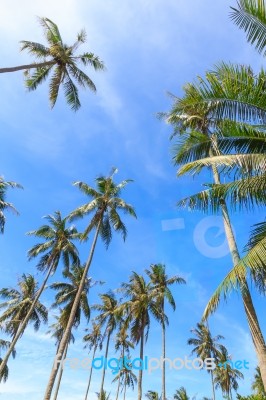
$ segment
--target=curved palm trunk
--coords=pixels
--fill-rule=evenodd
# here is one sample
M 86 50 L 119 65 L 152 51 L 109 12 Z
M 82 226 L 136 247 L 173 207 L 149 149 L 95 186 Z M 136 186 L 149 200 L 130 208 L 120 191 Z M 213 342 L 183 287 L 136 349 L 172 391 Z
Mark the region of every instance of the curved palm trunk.
M 165 366 L 166 348 L 165 329 L 165 324 L 163 320 L 162 323 L 162 357 L 163 361 L 162 366 L 162 400 L 166 400 L 166 390 L 165 373 Z M 164 299 L 162 302 L 162 310 L 164 316 Z
M 82 294 L 85 284 L 87 276 L 93 257 L 101 225 L 101 218 L 97 227 L 91 249 L 82 277 L 79 288 L 76 295 L 71 311 L 67 326 L 59 346 L 58 352 L 53 365 L 48 383 L 46 389 L 45 395 L 44 396 L 44 400 L 50 400 L 53 388 L 58 371 L 59 367 L 58 362 L 62 359 L 64 350 L 68 341 L 68 337 L 70 336 L 72 327 L 74 323 L 76 312 L 79 305 Z
M 138 400 L 141 400 L 142 398 L 142 382 L 143 370 L 141 369 L 139 370 L 138 383 Z M 144 346 L 144 329 L 142 333 L 141 332 L 140 347 L 140 360 L 143 360 Z
M 54 61 L 47 61 L 45 62 L 39 63 L 35 63 L 18 66 L 16 67 L 0 68 L 0 73 L 14 72 L 22 70 L 26 70 L 30 69 L 39 68 L 47 66 L 51 66 L 56 64 L 56 62 Z
M 256 353 L 258 358 L 259 366 L 261 370 L 262 379 L 265 390 L 266 388 L 266 347 L 264 339 L 261 330 L 254 305 L 251 296 L 247 282 L 245 278 L 241 278 L 241 292 L 244 308 L 248 323 L 253 342 L 255 347 Z M 226 203 L 222 200 L 221 207 L 224 224 L 225 232 L 227 239 L 234 266 L 238 264 L 240 260 L 240 257 L 235 238 L 230 220 L 228 211 Z M 221 184 L 218 171 L 216 167 L 213 167 L 214 182 L 217 184 Z
M 60 386 L 63 373 L 63 363 L 61 363 L 60 368 L 58 379 L 57 385 L 55 390 L 55 394 L 54 395 L 53 400 L 57 400 L 58 395 Z M 63 361 L 66 357 L 68 349 L 68 343 L 67 345 L 64 352 L 63 359 Z
M 87 388 L 85 396 L 85 400 L 89 399 L 88 398 L 88 395 L 91 382 L 92 374 L 93 369 L 91 365 L 89 379 Z M 96 345 L 93 352 L 92 361 L 95 357 L 95 355 L 97 347 Z
M 105 374 L 106 370 L 104 365 L 103 369 L 101 385 L 100 392 L 100 399 L 102 399 L 103 390 L 104 386 Z M 107 341 L 105 355 L 105 362 L 107 362 L 108 353 L 109 347 L 109 345 L 111 333 L 110 331 L 108 332 Z
M 26 316 L 22 323 L 20 325 L 17 332 L 13 339 L 7 352 L 1 363 L 0 368 L 0 381 L 1 383 L 2 375 L 3 371 L 5 367 L 6 366 L 10 356 L 13 351 L 18 340 L 24 332 L 25 329 L 33 311 L 41 295 L 45 288 L 47 282 L 50 276 L 53 269 L 52 263 L 43 282 L 40 288 L 37 292 L 35 296 L 35 298 Z

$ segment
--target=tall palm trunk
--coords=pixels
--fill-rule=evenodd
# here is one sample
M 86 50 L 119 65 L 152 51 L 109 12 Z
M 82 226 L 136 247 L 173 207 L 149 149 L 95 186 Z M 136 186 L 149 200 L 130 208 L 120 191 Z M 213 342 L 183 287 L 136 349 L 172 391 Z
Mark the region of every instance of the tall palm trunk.
M 102 378 L 100 392 L 100 399 L 102 399 L 103 390 L 104 386 L 105 374 L 106 371 L 105 366 L 104 364 L 103 369 Z M 110 338 L 111 334 L 111 331 L 108 332 L 106 347 L 105 354 L 105 360 L 103 361 L 107 362 L 108 353 L 109 347 Z
M 120 372 L 118 378 L 118 385 L 117 389 L 116 400 L 118 400 L 119 395 L 119 391 L 121 382 L 121 370 L 118 372 Z M 121 356 L 123 364 L 123 368 L 124 366 L 124 356 L 125 350 L 124 352 L 124 348 L 123 346 Z
M 138 400 L 141 400 L 142 398 L 142 381 L 143 371 L 141 367 L 139 371 L 138 382 Z M 140 343 L 140 360 L 143 360 L 144 346 L 144 329 L 141 334 Z
M 166 400 L 166 391 L 165 374 L 165 366 L 166 348 L 165 329 L 165 323 L 163 319 L 162 324 L 162 357 L 163 361 L 162 366 L 162 400 Z M 162 312 L 163 314 L 162 319 L 164 315 L 164 300 L 162 300 Z
M 15 67 L 1 68 L 0 69 L 0 73 L 14 72 L 22 70 L 26 70 L 35 68 L 39 68 L 49 66 L 55 65 L 57 63 L 54 61 L 47 61 L 45 62 L 28 64 Z
M 212 386 L 213 400 L 215 400 L 215 390 L 214 381 L 213 372 L 214 371 L 210 370 L 211 380 Z
M 118 400 L 119 396 L 119 392 L 121 379 L 121 375 L 119 373 L 118 382 L 117 391 L 116 396 L 116 400 Z
M 88 396 L 91 380 L 93 368 L 91 365 L 89 379 L 87 388 L 85 396 L 85 400 L 89 399 L 88 398 Z M 97 346 L 95 346 L 93 352 L 92 361 L 94 360 L 96 351 L 97 350 Z
M 123 400 L 126 400 L 126 392 L 127 386 L 125 381 L 124 392 Z
M 212 388 L 213 400 L 215 400 L 216 396 L 215 391 L 214 379 L 213 370 L 210 370 L 211 380 Z M 209 331 L 209 326 L 208 321 L 206 321 L 207 328 Z M 210 356 L 212 359 L 213 355 L 212 352 L 210 352 Z
M 6 366 L 10 356 L 14 350 L 16 343 L 23 333 L 25 329 L 33 311 L 41 295 L 45 288 L 47 282 L 50 276 L 53 269 L 53 265 L 51 262 L 51 265 L 43 282 L 40 288 L 37 292 L 35 296 L 34 300 L 27 314 L 24 319 L 19 326 L 19 327 L 14 337 L 6 354 L 1 363 L 0 368 L 0 381 L 1 383 L 2 375 L 3 371 L 5 367 Z
M 266 390 L 266 347 L 264 339 L 261 330 L 254 305 L 251 296 L 247 282 L 245 278 L 240 279 L 241 288 L 241 292 L 244 308 L 248 323 L 252 338 L 255 348 L 259 364 L 261 370 L 261 374 L 264 387 Z M 240 257 L 235 238 L 230 220 L 228 211 L 226 203 L 222 199 L 221 204 L 221 208 L 223 217 L 225 232 L 227 239 L 234 266 L 238 264 L 240 260 Z M 221 184 L 220 179 L 218 171 L 216 167 L 212 167 L 213 171 L 214 179 L 215 184 Z
M 74 323 L 76 312 L 78 308 L 82 294 L 85 284 L 87 276 L 93 257 L 98 237 L 100 229 L 102 218 L 100 218 L 95 234 L 92 245 L 90 253 L 87 261 L 85 267 L 83 274 L 71 311 L 67 326 L 59 346 L 58 352 L 54 363 L 46 389 L 45 395 L 44 396 L 44 400 L 51 400 L 51 395 L 59 367 L 57 359 L 60 361 L 62 359 L 64 350 L 66 346 L 69 335 L 70 337 L 72 327 Z
M 60 368 L 57 384 L 55 391 L 55 393 L 53 399 L 53 400 L 57 400 L 58 395 L 60 386 L 63 373 L 63 367 L 64 369 L 63 364 L 64 366 L 63 362 L 60 364 Z M 64 352 L 63 359 L 64 360 L 66 357 L 68 349 L 68 343 L 67 345 Z

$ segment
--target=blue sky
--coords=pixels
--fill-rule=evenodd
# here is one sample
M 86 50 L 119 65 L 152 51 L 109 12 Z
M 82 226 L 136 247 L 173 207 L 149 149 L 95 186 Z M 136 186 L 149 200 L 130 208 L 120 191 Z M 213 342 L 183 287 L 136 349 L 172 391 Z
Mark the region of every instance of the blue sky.
M 91 291 L 91 303 L 97 302 L 97 294 L 117 287 L 127 279 L 132 270 L 141 272 L 152 263 L 161 262 L 166 264 L 169 275 L 178 274 L 186 279 L 187 284 L 174 289 L 177 308 L 174 314 L 169 310 L 170 326 L 167 335 L 167 352 L 170 357 L 183 357 L 192 351 L 186 344 L 191 329 L 200 319 L 207 301 L 231 265 L 219 218 L 204 216 L 198 213 L 178 212 L 175 206 L 177 200 L 200 189 L 208 178 L 176 180 L 176 170 L 171 162 L 170 128 L 156 118 L 156 112 L 168 110 L 171 104 L 167 91 L 182 96 L 182 86 L 208 70 L 221 60 L 261 67 L 263 61 L 246 42 L 244 34 L 230 22 L 229 7 L 234 1 L 163 0 L 104 0 L 67 0 L 63 2 L 33 0 L 14 1 L 1 4 L 0 26 L 1 46 L 1 66 L 12 66 L 29 62 L 29 56 L 19 53 L 19 40 L 43 41 L 42 33 L 35 16 L 45 16 L 57 23 L 65 42 L 71 43 L 80 29 L 85 28 L 89 37 L 83 49 L 96 53 L 105 63 L 107 72 L 88 71 L 98 89 L 97 94 L 80 91 L 82 109 L 75 114 L 68 108 L 62 95 L 51 112 L 48 102 L 48 88 L 46 83 L 34 93 L 27 93 L 24 87 L 22 73 L 2 74 L 0 118 L 1 122 L 0 172 L 6 179 L 20 182 L 25 190 L 9 192 L 9 201 L 13 202 L 21 214 L 18 218 L 8 213 L 5 235 L 0 237 L 2 277 L 1 287 L 13 286 L 22 272 L 34 273 L 40 281 L 43 277 L 36 271 L 34 262 L 29 263 L 25 255 L 35 241 L 24 234 L 44 223 L 42 217 L 59 209 L 65 215 L 86 200 L 72 185 L 73 181 L 82 180 L 91 184 L 97 175 L 108 173 L 113 165 L 118 167 L 117 181 L 128 177 L 134 180 L 125 193 L 126 200 L 135 206 L 138 217 L 137 221 L 127 219 L 128 237 L 124 245 L 120 237 L 114 237 L 108 252 L 99 242 L 91 270 L 92 278 L 107 281 L 106 286 Z M 55 352 L 54 342 L 45 334 L 48 328 L 44 326 L 37 335 L 29 327 L 17 347 L 17 359 L 10 362 L 10 379 L 1 388 L 1 400 L 35 399 L 43 396 Z M 239 295 L 233 293 L 228 304 L 222 304 L 209 323 L 214 334 L 222 334 L 232 358 L 249 360 L 251 369 L 245 374 L 245 381 L 240 383 L 240 394 L 249 392 L 256 360 Z M 184 385 L 191 396 L 197 394 L 198 398 L 211 395 L 210 379 L 205 372 L 182 370 L 168 372 L 167 391 L 170 399 L 176 388 Z M 59 400 L 83 399 L 88 371 L 72 371 L 68 369 L 64 375 Z M 253 214 L 233 215 L 233 222 L 240 250 L 247 241 L 251 224 L 262 220 L 263 216 L 259 211 Z M 153 320 L 145 355 L 160 358 L 160 329 Z M 160 391 L 160 372 L 155 372 L 149 376 L 144 374 L 144 391 L 150 389 Z M 82 330 L 76 333 L 76 344 L 70 347 L 69 356 L 83 357 Z M 253 288 L 254 301 L 258 309 L 262 327 L 266 331 L 262 299 Z M 107 373 L 106 387 L 114 399 L 115 387 L 111 385 L 112 375 Z M 94 374 L 92 392 L 99 391 L 100 374 Z M 85 244 L 80 248 L 82 261 L 86 259 L 89 248 Z M 52 301 L 52 294 L 48 292 L 42 299 L 49 308 Z M 61 280 L 60 274 L 56 274 L 51 281 Z M 133 400 L 136 396 L 129 392 L 127 398 Z

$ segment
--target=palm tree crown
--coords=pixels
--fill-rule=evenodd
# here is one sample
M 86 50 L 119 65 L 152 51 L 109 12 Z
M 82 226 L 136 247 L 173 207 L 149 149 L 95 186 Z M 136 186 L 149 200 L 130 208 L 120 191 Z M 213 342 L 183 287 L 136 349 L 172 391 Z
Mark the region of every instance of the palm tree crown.
M 127 230 L 118 213 L 119 210 L 136 218 L 136 215 L 133 207 L 125 202 L 124 200 L 118 197 L 123 189 L 133 180 L 125 180 L 118 184 L 113 181 L 113 176 L 117 171 L 117 169 L 113 169 L 109 177 L 105 177 L 101 176 L 96 179 L 96 189 L 81 181 L 73 183 L 86 195 L 89 196 L 92 200 L 85 204 L 79 207 L 70 214 L 70 219 L 81 218 L 89 214 L 94 212 L 90 222 L 84 232 L 84 238 L 86 238 L 91 231 L 99 225 L 99 232 L 104 243 L 108 246 L 110 243 L 112 236 L 112 228 L 116 231 L 121 233 L 124 240 L 125 240 L 127 234 Z
M 12 288 L 4 288 L 0 290 L 0 295 L 5 301 L 0 304 L 0 308 L 5 310 L 0 318 L 0 322 L 6 332 L 10 334 L 14 338 L 25 318 L 32 304 L 35 300 L 36 293 L 38 292 L 38 284 L 33 276 L 29 274 L 23 274 L 21 278 L 18 281 L 18 289 Z M 34 330 L 38 330 L 42 322 L 46 323 L 48 318 L 48 313 L 46 307 L 38 301 L 35 306 L 28 322 L 33 323 Z
M 80 45 L 86 43 L 86 33 L 84 29 L 78 34 L 74 43 L 70 46 L 65 44 L 62 39 L 61 35 L 57 26 L 54 22 L 47 18 L 39 18 L 40 24 L 43 28 L 47 46 L 42 44 L 30 41 L 21 41 L 21 51 L 26 50 L 36 58 L 36 62 L 31 64 L 21 66 L 12 68 L 4 68 L 0 69 L 0 73 L 8 72 L 12 72 L 20 70 L 25 70 L 25 82 L 28 90 L 35 90 L 52 72 L 49 88 L 49 97 L 52 108 L 56 103 L 60 87 L 62 85 L 67 102 L 74 111 L 78 110 L 81 104 L 79 99 L 78 90 L 73 80 L 77 82 L 80 87 L 89 89 L 95 92 L 96 88 L 92 80 L 78 66 L 78 62 L 85 66 L 91 66 L 95 71 L 104 69 L 104 64 L 97 56 L 92 53 L 87 52 L 77 55 L 75 54 Z M 30 74 L 30 69 L 34 69 L 34 73 Z
M 62 258 L 66 272 L 68 271 L 70 264 L 79 264 L 78 251 L 72 240 L 80 239 L 80 235 L 74 226 L 67 227 L 68 217 L 62 218 L 60 211 L 56 211 L 53 215 L 49 215 L 45 217 L 49 223 L 42 226 L 36 230 L 28 232 L 28 235 L 35 236 L 46 241 L 35 245 L 29 250 L 28 255 L 30 260 L 40 255 L 42 255 L 37 265 L 38 269 L 42 271 L 51 270 L 51 274 L 57 269 L 60 259 Z

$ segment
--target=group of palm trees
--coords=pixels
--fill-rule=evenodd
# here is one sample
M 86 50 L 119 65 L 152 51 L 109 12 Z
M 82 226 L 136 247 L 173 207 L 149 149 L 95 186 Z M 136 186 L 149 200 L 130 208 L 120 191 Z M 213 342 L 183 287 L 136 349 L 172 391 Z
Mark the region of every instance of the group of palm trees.
M 230 213 L 236 211 L 251 211 L 266 204 L 266 131 L 266 74 L 264 70 L 255 73 L 250 66 L 221 63 L 195 82 L 185 85 L 183 97 L 172 96 L 173 104 L 169 112 L 159 114 L 173 127 L 174 155 L 173 160 L 178 169 L 177 176 L 202 174 L 206 183 L 205 168 L 211 172 L 211 178 L 202 191 L 179 201 L 178 207 L 210 213 L 220 213 L 223 218 L 225 232 L 232 258 L 232 268 L 212 296 L 194 333 L 196 337 L 188 341 L 195 346 L 194 352 L 202 357 L 209 353 L 218 360 L 227 360 L 229 356 L 225 346 L 215 343 L 220 337 L 212 338 L 206 321 L 217 308 L 222 297 L 227 298 L 232 289 L 240 292 L 248 325 L 258 360 L 257 372 L 261 388 L 258 393 L 265 397 L 266 379 L 266 345 L 250 290 L 250 280 L 261 293 L 265 293 L 266 221 L 261 221 L 253 227 L 242 258 L 231 223 Z M 74 340 L 73 329 L 79 326 L 82 314 L 89 321 L 91 308 L 97 313 L 84 340 L 93 354 L 104 349 L 107 359 L 111 336 L 116 334 L 116 348 L 121 358 L 129 354 L 131 348 L 139 345 L 139 356 L 143 359 L 151 316 L 162 326 L 162 358 L 166 356 L 165 333 L 168 320 L 165 310 L 166 300 L 175 309 L 175 300 L 168 286 L 177 283 L 185 283 L 180 276 L 168 277 L 163 264 L 153 264 L 145 272 L 145 276 L 133 272 L 128 282 L 123 283 L 119 290 L 123 298 L 118 300 L 114 291 L 100 295 L 101 303 L 90 307 L 87 296 L 91 287 L 95 284 L 88 274 L 99 237 L 108 248 L 112 237 L 112 230 L 119 232 L 125 241 L 127 229 L 119 214 L 120 210 L 136 218 L 135 209 L 118 196 L 131 180 L 126 180 L 118 184 L 114 183 L 114 174 L 118 171 L 114 168 L 108 177 L 101 176 L 96 179 L 96 188 L 82 182 L 74 183 L 90 200 L 63 218 L 59 211 L 47 217 L 47 223 L 29 234 L 41 240 L 28 253 L 29 260 L 38 259 L 37 268 L 46 274 L 40 286 L 31 274 L 23 274 L 16 289 L 5 288 L 0 291 L 3 302 L 0 307 L 4 311 L 0 317 L 1 328 L 11 340 L 0 340 L 1 349 L 6 351 L 0 363 L 0 376 L 4 381 L 8 375 L 7 363 L 10 356 L 16 357 L 15 347 L 30 322 L 37 331 L 42 321 L 47 322 L 48 311 L 41 301 L 41 297 L 55 271 L 62 267 L 64 281 L 53 283 L 49 287 L 56 292 L 53 306 L 60 310 L 50 330 L 57 343 L 56 359 L 65 358 L 70 342 Z M 80 107 L 77 87 L 73 81 L 73 77 L 80 86 L 96 90 L 94 83 L 77 65 L 79 61 L 85 66 L 90 65 L 96 70 L 104 69 L 104 64 L 92 52 L 75 56 L 76 49 L 86 41 L 85 31 L 80 32 L 74 44 L 70 46 L 64 44 L 57 26 L 48 18 L 41 18 L 40 22 L 43 27 L 48 46 L 23 40 L 22 49 L 37 57 L 35 63 L 12 68 L 1 68 L 0 73 L 25 70 L 26 87 L 32 91 L 52 73 L 49 89 L 51 106 L 55 106 L 61 83 L 68 103 L 74 111 Z M 266 51 L 266 9 L 264 0 L 239 0 L 236 8 L 232 8 L 231 16 L 233 21 L 247 33 L 247 38 L 263 56 Z M 215 389 L 219 387 L 228 398 L 232 398 L 232 391 L 238 388 L 237 379 L 242 377 L 239 371 L 228 368 L 215 370 L 211 376 L 214 399 Z M 122 390 L 125 399 L 127 387 L 137 384 L 138 400 L 142 400 L 142 385 L 143 371 L 139 369 L 138 378 L 130 369 L 122 368 L 114 379 L 117 384 L 116 400 Z M 13 182 L 8 182 L 0 178 L 0 231 L 4 232 L 6 209 L 16 210 L 6 199 L 7 189 L 21 187 Z M 58 393 L 63 372 L 59 362 L 52 369 L 43 400 L 50 400 L 54 389 L 54 400 Z M 83 263 L 79 260 L 78 242 L 83 243 L 91 242 L 87 261 Z M 166 400 L 166 381 L 165 366 L 163 362 L 161 395 L 150 390 L 146 396 L 157 396 Z M 72 225 L 72 221 L 89 216 L 85 230 L 81 233 Z M 104 390 L 105 370 L 104 368 L 98 397 L 103 400 L 109 394 Z M 173 398 L 188 399 L 185 388 L 180 388 Z M 86 396 L 87 399 L 92 378 L 91 369 Z

